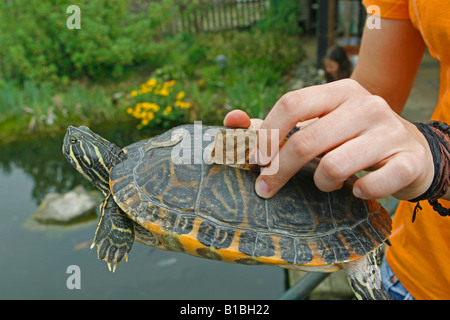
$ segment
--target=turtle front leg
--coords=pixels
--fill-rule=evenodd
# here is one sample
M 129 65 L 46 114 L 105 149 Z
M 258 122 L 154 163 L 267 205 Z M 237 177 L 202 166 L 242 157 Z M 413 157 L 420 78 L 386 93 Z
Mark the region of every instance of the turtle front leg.
M 393 300 L 386 292 L 382 283 L 379 265 L 380 257 L 380 248 L 377 248 L 362 258 L 351 262 L 345 263 L 342 266 L 346 272 L 351 287 L 354 292 L 357 299 L 362 300 Z
M 111 271 L 111 263 L 114 263 L 112 272 L 114 272 L 118 263 L 123 259 L 127 260 L 127 256 L 131 249 L 134 242 L 135 237 L 134 222 L 122 212 L 110 194 L 105 199 L 101 206 L 101 215 L 91 248 L 97 245 L 98 258 L 107 262 L 109 270 Z

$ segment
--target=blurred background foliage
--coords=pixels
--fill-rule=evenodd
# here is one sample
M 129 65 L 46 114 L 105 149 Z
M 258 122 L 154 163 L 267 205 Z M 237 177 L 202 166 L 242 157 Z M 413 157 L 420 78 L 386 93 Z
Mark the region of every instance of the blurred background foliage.
M 284 1 L 144 0 L 80 0 L 76 1 L 54 0 L 1 0 L 0 5 L 0 136 L 10 135 L 20 132 L 50 131 L 64 129 L 68 123 L 90 124 L 121 121 L 138 121 L 126 111 L 136 103 L 130 93 L 133 89 L 153 77 L 163 81 L 176 80 L 179 87 L 185 94 L 185 100 L 193 105 L 174 122 L 200 120 L 210 124 L 220 124 L 225 114 L 232 109 L 239 108 L 249 112 L 252 117 L 262 117 L 286 89 L 286 77 L 294 64 L 304 58 L 299 37 L 301 32 L 295 21 L 298 11 L 298 1 L 288 0 Z M 259 9 L 254 14 L 255 19 L 246 25 L 221 30 L 217 22 L 225 19 L 246 21 L 244 14 L 251 6 Z M 66 22 L 71 14 L 66 12 L 68 6 L 77 4 L 81 11 L 81 29 L 67 29 Z M 224 3 L 222 14 L 215 11 L 220 3 Z

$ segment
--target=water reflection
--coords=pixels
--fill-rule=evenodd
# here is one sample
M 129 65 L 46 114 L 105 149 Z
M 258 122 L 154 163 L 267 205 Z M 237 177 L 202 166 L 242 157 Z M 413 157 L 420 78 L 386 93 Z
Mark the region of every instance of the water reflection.
M 47 193 L 52 192 L 65 193 L 77 185 L 81 184 L 88 189 L 93 189 L 92 185 L 73 169 L 67 162 L 63 155 L 61 150 L 64 133 L 41 139 L 31 139 L 18 143 L 7 145 L 0 145 L 2 152 L 0 152 L 0 170 L 5 174 L 10 174 L 13 167 L 20 168 L 33 179 L 34 185 L 32 192 L 32 197 L 39 204 Z M 119 129 L 111 126 L 96 128 L 92 128 L 102 136 L 121 147 L 123 147 L 135 141 L 149 137 L 160 133 L 159 130 L 138 132 L 133 125 L 127 124 L 121 124 Z

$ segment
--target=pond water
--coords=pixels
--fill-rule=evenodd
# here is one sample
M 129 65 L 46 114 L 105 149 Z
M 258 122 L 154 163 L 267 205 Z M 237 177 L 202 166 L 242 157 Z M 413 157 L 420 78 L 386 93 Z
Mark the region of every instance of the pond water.
M 106 263 L 97 259 L 96 250 L 89 250 L 97 224 L 97 218 L 69 226 L 54 226 L 41 224 L 31 218 L 45 195 L 50 192 L 65 193 L 80 183 L 91 191 L 93 187 L 87 182 L 67 163 L 61 152 L 62 134 L 44 139 L 41 138 L 11 145 L 1 147 L 0 158 L 0 299 L 278 299 L 285 291 L 285 270 L 276 267 L 235 265 L 202 259 L 179 253 L 162 251 L 136 242 L 129 256 L 128 262 L 120 262 L 114 274 L 108 271 Z M 102 135 L 119 145 L 123 146 L 140 138 L 133 129 L 121 128 L 121 131 L 101 130 Z M 67 269 L 73 265 L 78 266 L 80 273 L 80 289 L 68 289 L 67 282 L 73 273 Z

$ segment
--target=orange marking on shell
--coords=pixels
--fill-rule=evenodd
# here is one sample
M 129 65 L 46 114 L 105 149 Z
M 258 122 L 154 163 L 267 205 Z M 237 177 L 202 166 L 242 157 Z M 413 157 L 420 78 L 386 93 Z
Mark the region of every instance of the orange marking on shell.
M 238 263 L 235 261 L 242 259 L 247 259 L 251 257 L 251 256 L 239 252 L 239 247 L 240 237 L 243 232 L 236 229 L 233 239 L 228 248 L 218 249 L 214 250 L 216 253 L 220 255 L 225 262 Z
M 348 261 L 353 261 L 361 258 L 364 257 L 356 253 L 352 246 L 347 242 L 344 236 L 340 233 L 337 234 L 337 235 L 345 247 L 346 247 L 350 254 L 349 253 L 349 257 Z
M 113 190 L 113 186 L 117 183 L 123 180 L 124 179 L 128 177 L 124 176 L 120 178 L 115 180 L 109 180 L 110 191 L 111 190 Z
M 200 243 L 197 239 L 197 235 L 199 231 L 200 226 L 203 221 L 203 219 L 197 218 L 195 218 L 193 223 L 193 227 L 192 229 L 189 233 L 185 234 L 178 235 L 176 234 L 172 234 L 175 238 L 176 236 L 180 243 L 183 247 L 185 252 L 192 255 L 198 256 L 197 250 L 200 248 L 210 248 Z
M 380 213 L 378 214 L 373 214 L 369 216 L 369 220 L 370 220 L 374 229 L 379 233 L 384 233 L 379 235 L 387 238 L 390 236 L 392 227 L 392 221 L 389 214 L 386 209 L 380 206 Z
M 311 249 L 313 258 L 304 266 L 319 266 L 328 265 L 324 260 L 317 247 L 314 242 L 310 242 L 309 244 L 308 242 L 308 247 Z
M 362 224 L 361 226 L 364 231 L 366 237 L 372 241 L 372 245 L 374 249 L 380 245 L 380 243 L 377 239 L 372 236 L 373 232 L 371 232 L 368 230 L 366 225 Z M 363 237 L 363 235 L 359 235 L 362 237 Z
M 227 248 L 224 249 L 214 250 L 217 254 L 221 256 L 222 260 L 222 261 L 232 263 L 239 263 L 239 259 L 240 260 L 251 258 L 250 256 L 244 254 L 234 250 L 231 250 Z
M 143 219 L 138 218 L 138 223 L 141 225 L 146 229 L 151 232 L 156 236 L 166 235 L 169 231 L 165 229 L 161 222 L 163 220 L 159 219 L 151 222 L 147 221 L 144 221 Z M 161 208 L 159 208 L 160 214 L 161 216 L 161 213 L 164 213 L 165 209 Z
M 352 252 L 349 257 L 348 261 L 355 261 L 355 260 L 363 258 L 365 256 L 362 256 L 356 253 L 357 252 Z
M 275 255 L 271 256 L 268 256 L 254 257 L 254 259 L 261 262 L 265 264 L 271 264 L 284 265 L 289 263 L 284 260 L 283 261 L 281 254 L 282 254 L 282 250 L 279 243 L 281 238 L 281 236 L 275 235 L 270 235 L 270 239 L 271 238 L 274 245 L 274 247 Z
M 378 203 L 376 200 L 366 200 L 365 202 L 368 210 L 371 212 L 377 212 L 379 204 Z

